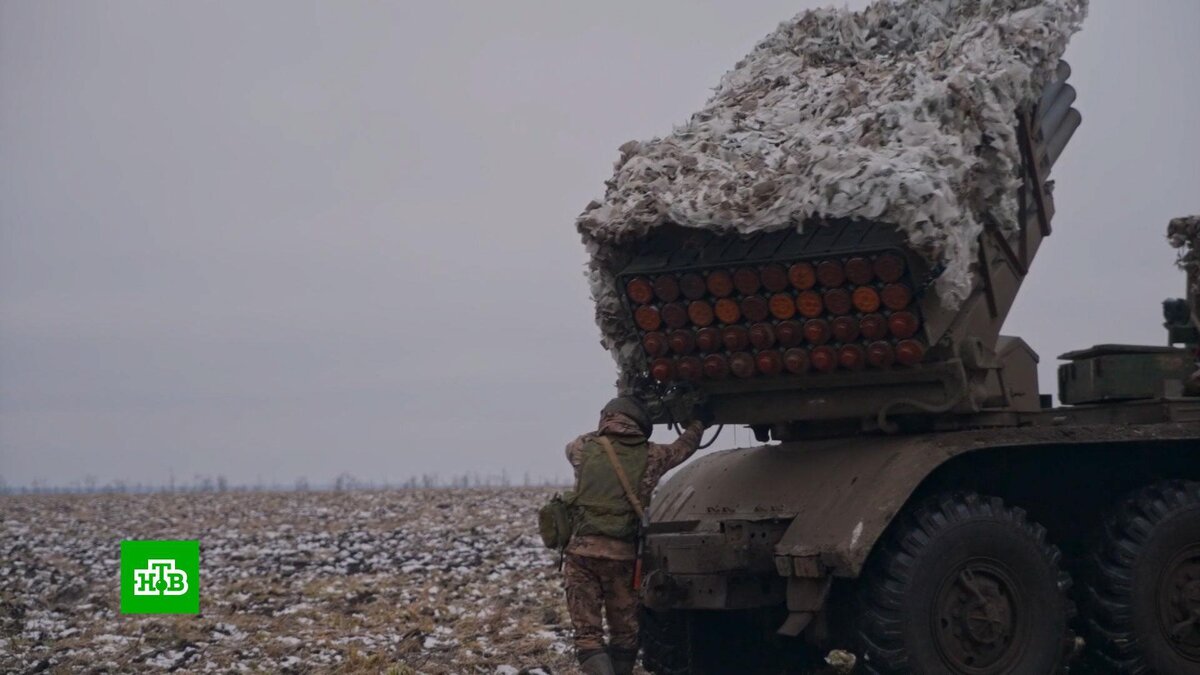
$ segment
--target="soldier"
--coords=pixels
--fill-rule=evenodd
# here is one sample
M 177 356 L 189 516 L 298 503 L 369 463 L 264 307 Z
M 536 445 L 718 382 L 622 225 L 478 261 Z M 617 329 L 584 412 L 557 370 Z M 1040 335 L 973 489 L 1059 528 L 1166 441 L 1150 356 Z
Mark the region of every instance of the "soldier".
M 567 602 L 575 633 L 575 648 L 584 673 L 588 675 L 632 675 L 638 648 L 638 597 L 634 579 L 637 554 L 636 542 L 641 512 L 663 474 L 688 459 L 697 449 L 706 423 L 692 421 L 676 441 L 666 446 L 647 442 L 653 426 L 646 410 L 636 398 L 618 397 L 609 402 L 601 412 L 598 430 L 581 436 L 566 446 L 566 456 L 574 468 L 576 497 L 571 510 L 576 531 L 565 551 L 564 571 Z M 602 610 L 606 613 L 610 636 L 607 652 L 601 616 Z

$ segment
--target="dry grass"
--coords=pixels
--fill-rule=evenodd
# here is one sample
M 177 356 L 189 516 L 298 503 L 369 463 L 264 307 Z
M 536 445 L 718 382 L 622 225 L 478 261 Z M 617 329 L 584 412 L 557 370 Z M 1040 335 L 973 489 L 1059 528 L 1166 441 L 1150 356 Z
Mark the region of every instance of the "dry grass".
M 541 489 L 356 492 L 238 493 L 191 495 L 20 496 L 0 498 L 0 671 L 123 673 L 132 671 L 427 674 L 511 672 L 540 666 L 555 672 L 572 672 L 568 625 L 553 555 L 542 548 L 534 530 L 534 512 L 547 494 Z M 119 614 L 118 559 L 121 539 L 197 539 L 201 540 L 201 616 L 128 616 Z

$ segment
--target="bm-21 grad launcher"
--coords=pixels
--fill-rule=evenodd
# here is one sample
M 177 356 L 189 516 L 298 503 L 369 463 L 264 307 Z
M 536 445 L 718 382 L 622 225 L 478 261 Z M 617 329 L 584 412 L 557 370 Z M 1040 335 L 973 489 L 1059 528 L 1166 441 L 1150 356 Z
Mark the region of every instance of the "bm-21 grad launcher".
M 1000 336 L 1001 328 L 1044 238 L 1050 235 L 1054 205 L 1047 181 L 1052 168 L 1081 121 L 1066 62 L 1060 62 L 1056 79 L 1047 86 L 1037 106 L 1020 114 L 1019 133 L 1024 181 L 1019 190 L 1020 230 L 1007 234 L 989 225 L 980 237 L 971 293 L 959 306 L 948 310 L 931 283 L 941 271 L 909 246 L 903 234 L 887 223 L 864 220 L 821 220 L 799 228 L 741 236 L 666 225 L 629 248 L 631 260 L 616 277 L 625 307 L 642 343 L 644 371 L 635 388 L 661 404 L 658 422 L 681 420 L 695 400 L 706 400 L 718 422 L 750 425 L 760 440 L 784 440 L 853 430 L 897 430 L 900 425 L 929 426 L 937 414 L 998 413 L 1039 410 L 1047 401 L 1038 392 L 1037 356 L 1021 338 Z
M 655 493 L 643 537 L 644 660 L 649 671 L 662 674 L 775 672 L 832 648 L 846 649 L 864 673 L 1054 673 L 1084 661 L 1098 672 L 1200 673 L 1200 400 L 1184 396 L 1184 383 L 1195 370 L 1197 273 L 1191 270 L 1188 297 L 1165 304 L 1169 346 L 1103 345 L 1068 354 L 1059 374 L 1061 408 L 1037 390 L 1037 355 L 1021 338 L 1001 335 L 1002 325 L 1051 225 L 1055 207 L 1047 178 L 1081 120 L 1065 62 L 1038 100 L 1014 115 L 1020 154 L 1017 230 L 984 224 L 970 269 L 969 293 L 956 305 L 938 296 L 939 265 L 887 221 L 818 219 L 797 228 L 744 235 L 665 225 L 614 247 L 623 263 L 610 282 L 639 351 L 625 359 L 637 372 L 625 385 L 659 403 L 658 422 L 681 420 L 697 400 L 707 401 L 719 423 L 750 425 L 764 446 L 715 452 L 687 463 Z

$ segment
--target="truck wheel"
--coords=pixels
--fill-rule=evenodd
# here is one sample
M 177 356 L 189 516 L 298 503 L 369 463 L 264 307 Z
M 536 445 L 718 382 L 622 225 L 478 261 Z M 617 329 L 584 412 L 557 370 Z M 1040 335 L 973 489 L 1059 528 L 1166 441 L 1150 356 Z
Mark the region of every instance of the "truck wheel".
M 641 617 L 641 639 L 643 650 L 643 666 L 648 672 L 660 675 L 687 675 L 692 672 L 688 624 L 686 616 L 676 612 L 657 612 L 643 609 Z
M 655 612 L 647 610 L 642 613 L 641 636 L 643 648 L 643 665 L 647 671 L 659 675 L 723 675 L 734 672 L 744 675 L 777 674 L 781 672 L 809 672 L 793 666 L 782 645 L 777 643 L 772 631 L 782 623 L 783 617 L 776 613 L 754 610 L 734 611 Z M 795 660 L 804 656 L 796 653 Z
M 1045 540 L 1045 528 L 1027 520 L 1022 509 L 1006 506 L 1001 499 L 969 493 L 947 493 L 928 500 L 900 517 L 882 546 L 874 552 L 859 583 L 860 612 L 857 621 L 863 671 L 876 674 L 905 673 L 988 675 L 1061 672 L 1073 641 L 1069 626 L 1073 607 L 1066 595 L 1071 578 L 1059 569 L 1060 552 Z
M 1200 482 L 1166 481 L 1138 491 L 1123 501 L 1105 521 L 1103 534 L 1093 550 L 1084 602 L 1089 653 L 1099 672 L 1132 673 L 1171 673 L 1200 672 Z

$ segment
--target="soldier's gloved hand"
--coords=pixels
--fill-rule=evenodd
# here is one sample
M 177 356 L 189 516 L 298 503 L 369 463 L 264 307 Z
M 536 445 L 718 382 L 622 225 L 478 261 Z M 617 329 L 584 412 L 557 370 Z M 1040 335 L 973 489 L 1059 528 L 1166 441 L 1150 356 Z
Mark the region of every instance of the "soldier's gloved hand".
M 698 404 L 693 408 L 692 415 L 692 419 L 699 421 L 706 427 L 711 426 L 714 420 L 714 416 L 710 407 L 706 404 Z

